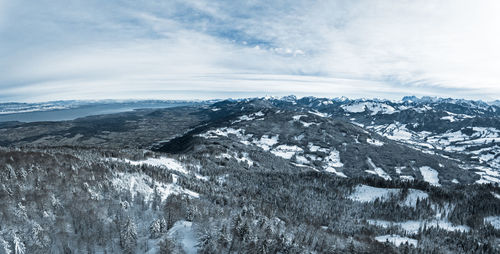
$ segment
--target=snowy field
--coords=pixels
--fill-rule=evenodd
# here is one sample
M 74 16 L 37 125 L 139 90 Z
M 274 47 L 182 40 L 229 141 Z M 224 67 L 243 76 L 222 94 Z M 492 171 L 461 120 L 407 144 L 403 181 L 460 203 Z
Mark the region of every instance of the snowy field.
M 401 189 L 395 188 L 380 188 L 364 185 L 357 185 L 352 194 L 348 196 L 348 198 L 355 201 L 364 202 L 373 202 L 377 199 L 382 201 L 390 199 L 392 197 L 398 197 L 401 193 Z M 408 189 L 408 194 L 401 204 L 407 206 L 411 207 L 415 207 L 418 200 L 423 200 L 428 198 L 428 194 L 423 191 L 415 189 Z
M 418 240 L 412 238 L 404 237 L 397 235 L 381 235 L 383 236 L 379 236 L 375 237 L 375 240 L 382 243 L 389 242 L 395 245 L 395 246 L 399 246 L 402 244 L 407 243 L 410 245 L 417 246 L 418 244 Z

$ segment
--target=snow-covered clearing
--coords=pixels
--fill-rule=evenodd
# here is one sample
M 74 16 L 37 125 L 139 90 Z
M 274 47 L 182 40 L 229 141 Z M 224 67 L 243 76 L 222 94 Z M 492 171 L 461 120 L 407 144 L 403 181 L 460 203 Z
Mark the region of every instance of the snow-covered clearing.
M 392 226 L 399 227 L 408 233 L 418 233 L 419 229 L 424 227 L 424 224 L 428 228 L 434 227 L 443 229 L 449 231 L 454 231 L 467 232 L 471 229 L 467 226 L 463 225 L 454 225 L 450 222 L 445 220 L 439 220 L 433 219 L 435 220 L 411 220 L 403 222 L 395 222 L 380 220 L 367 220 L 368 223 L 374 225 L 382 227 L 387 228 Z
M 334 149 L 332 150 L 331 150 L 329 155 L 326 157 L 324 161 L 325 161 L 324 170 L 328 172 L 334 173 L 339 176 L 343 177 L 347 177 L 344 173 L 340 172 L 338 172 L 335 168 L 343 167 L 344 165 L 340 160 L 340 155 L 338 151 Z
M 214 130 L 210 130 L 204 133 L 198 135 L 199 137 L 208 138 L 206 139 L 213 138 L 218 138 L 216 137 L 221 136 L 228 137 L 230 133 L 231 134 L 235 135 L 238 137 L 242 137 L 244 133 L 244 130 L 242 129 L 238 129 L 223 127 L 224 128 L 219 128 Z
M 500 230 L 500 216 L 488 216 L 490 217 L 485 217 L 484 219 L 485 223 L 488 223 L 492 225 L 495 229 Z
M 295 154 L 303 151 L 303 149 L 295 145 L 291 146 L 287 145 L 279 145 L 270 152 L 274 154 L 275 155 L 281 157 L 285 159 L 291 159 Z
M 343 167 L 344 164 L 340 161 L 340 156 L 339 152 L 335 149 L 332 149 L 329 154 L 325 159 L 326 165 L 328 167 Z
M 419 168 L 421 174 L 424 180 L 425 181 L 432 185 L 437 186 L 441 186 L 439 183 L 438 172 L 434 169 L 430 167 L 426 166 L 423 166 Z
M 389 242 L 395 245 L 395 246 L 399 246 L 402 244 L 407 243 L 410 245 L 417 246 L 418 244 L 418 240 L 412 238 L 404 237 L 397 235 L 381 235 L 383 236 L 379 236 L 375 237 L 375 240 L 382 243 Z
M 169 184 L 159 182 L 144 174 L 136 173 L 126 173 L 118 172 L 112 180 L 113 187 L 119 191 L 128 191 L 132 194 L 132 199 L 139 194 L 143 195 L 146 201 L 150 201 L 152 200 L 155 188 L 160 196 L 161 200 L 165 200 L 169 195 L 174 194 L 186 194 L 192 197 L 196 198 L 200 197 L 198 193 L 185 189 L 173 183 Z
M 373 174 L 375 174 L 385 179 L 386 180 L 391 180 L 392 178 L 381 168 L 376 166 L 371 159 L 371 158 L 368 157 L 367 159 L 367 163 L 371 166 L 373 170 L 366 170 L 366 172 Z
M 401 194 L 401 189 L 395 188 L 380 188 L 364 185 L 357 185 L 352 194 L 348 198 L 355 201 L 364 202 L 374 202 L 377 198 L 382 201 L 384 201 Z M 401 202 L 401 204 L 406 206 L 415 207 L 418 200 L 428 199 L 428 194 L 423 191 L 415 189 L 408 189 L 408 193 L 404 201 Z
M 384 142 L 380 141 L 381 140 L 367 138 L 367 143 L 368 143 L 375 146 L 383 146 L 384 144 Z
M 162 157 L 158 157 L 160 158 L 148 158 L 145 160 L 140 161 L 136 161 L 125 159 L 123 160 L 126 162 L 133 165 L 139 165 L 137 166 L 146 165 L 157 167 L 160 167 L 179 172 L 184 174 L 188 174 L 188 172 L 184 166 L 178 161 L 172 158 Z
M 254 161 L 250 158 L 248 153 L 244 152 L 241 155 L 241 157 L 237 156 L 234 158 L 239 162 L 247 163 L 249 167 L 254 165 Z
M 366 185 L 359 185 L 357 186 L 356 186 L 354 191 L 348 198 L 355 201 L 364 202 L 372 202 L 376 200 L 377 198 L 381 200 L 385 200 L 390 198 L 391 196 L 398 195 L 400 191 L 399 189 L 380 188 L 368 186 Z
M 266 151 L 269 151 L 271 147 L 278 143 L 279 135 L 269 137 L 271 136 L 268 135 L 264 135 L 259 139 L 261 140 L 254 140 L 252 143 Z
M 262 111 L 261 111 L 248 115 L 243 115 L 238 117 L 238 119 L 231 122 L 232 124 L 244 121 L 249 121 L 256 120 L 256 118 L 257 117 L 261 117 L 265 115 Z M 257 119 L 258 120 L 263 120 L 261 119 Z
M 417 200 L 421 200 L 426 199 L 428 198 L 428 194 L 425 192 L 421 190 L 413 189 L 409 189 L 407 197 L 405 199 L 404 204 L 408 206 L 415 207 L 416 207 Z
M 179 241 L 178 243 L 182 246 L 182 248 L 186 254 L 196 254 L 198 250 L 196 245 L 198 244 L 198 239 L 197 241 L 196 235 L 194 231 L 192 222 L 184 221 L 177 221 L 174 225 L 168 232 L 168 236 Z

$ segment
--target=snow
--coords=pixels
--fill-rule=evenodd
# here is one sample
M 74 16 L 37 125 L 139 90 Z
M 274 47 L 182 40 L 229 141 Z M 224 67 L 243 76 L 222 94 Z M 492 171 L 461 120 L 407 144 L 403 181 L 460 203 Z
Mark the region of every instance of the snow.
M 341 106 L 345 111 L 353 113 L 357 113 L 364 112 L 365 110 L 365 104 L 363 103 L 356 103 L 358 104 L 347 105 L 343 105 Z
M 500 216 L 489 216 L 484 218 L 484 222 L 487 223 L 491 224 L 495 229 L 500 230 Z
M 454 122 L 458 120 L 453 116 L 445 116 L 440 118 L 442 119 L 440 120 L 447 120 L 451 122 Z
M 393 189 L 387 188 L 378 188 L 370 186 L 364 185 L 360 185 L 356 186 L 353 192 L 348 198 L 355 201 L 364 202 L 372 202 L 376 200 L 377 198 L 381 200 L 385 200 L 393 196 L 398 194 L 400 190 L 392 188 Z
M 343 167 L 344 164 L 340 161 L 340 156 L 338 151 L 334 149 L 332 150 L 331 150 L 329 155 L 324 160 L 326 164 L 324 166 L 325 171 L 337 174 L 339 176 L 343 177 L 347 177 L 344 173 L 340 172 L 338 172 L 335 168 Z
M 426 111 L 432 110 L 432 107 L 425 105 L 425 106 L 418 108 L 413 108 L 411 109 L 419 113 L 424 113 Z
M 43 111 L 49 111 L 56 110 L 69 109 L 73 107 L 74 106 L 68 105 L 53 105 L 49 104 L 43 105 L 45 104 L 42 104 L 38 105 L 31 105 L 18 107 L 6 108 L 0 108 L 0 115 L 9 114 L 14 114 L 25 113 Z
M 500 183 L 500 172 L 492 169 L 488 167 L 480 166 L 476 167 L 477 170 L 480 170 L 480 172 L 474 172 L 477 174 L 481 175 L 481 179 L 475 182 L 482 184 L 483 183 Z
M 323 113 L 316 111 L 309 111 L 309 113 L 313 114 L 320 117 L 328 117 L 329 115 L 325 113 Z
M 495 198 L 500 199 L 500 194 L 493 192 L 490 193 L 495 197 Z
M 414 177 L 413 176 L 405 175 L 401 175 L 400 178 L 401 180 L 408 181 L 414 181 Z
M 371 115 L 375 115 L 380 113 L 383 114 L 392 114 L 398 111 L 391 106 L 384 103 L 370 102 L 360 102 L 349 105 L 342 105 L 341 107 L 346 111 L 352 113 L 360 113 L 365 111 L 366 109 L 372 112 Z
M 215 158 L 220 159 L 230 159 L 234 157 L 232 156 L 228 153 L 224 152 L 225 153 L 221 153 L 215 156 Z
M 313 145 L 312 143 L 308 143 L 308 147 L 311 152 L 315 152 L 319 150 L 321 147 L 319 146 Z
M 241 157 L 236 156 L 235 159 L 239 162 L 247 163 L 249 167 L 250 166 L 253 166 L 254 164 L 253 160 L 250 159 L 248 153 L 244 152 L 243 152 Z
M 247 115 L 243 115 L 239 117 L 238 120 L 234 121 L 234 122 L 249 121 L 256 119 L 253 117 L 251 117 Z
M 409 188 L 407 197 L 405 199 L 404 204 L 407 206 L 416 207 L 417 200 L 423 200 L 428 198 L 428 194 L 425 192 L 421 190 L 414 189 L 410 189 Z
M 336 174 L 338 176 L 346 178 L 348 177 L 342 172 L 338 172 L 335 168 L 331 167 L 327 167 L 326 169 L 325 167 L 325 171 Z
M 130 164 L 135 165 L 141 166 L 142 165 L 147 165 L 156 167 L 160 167 L 179 172 L 183 174 L 188 174 L 188 172 L 184 166 L 178 161 L 172 158 L 162 157 L 158 157 L 160 158 L 148 158 L 145 160 L 140 161 L 136 161 L 125 159 L 124 161 Z
M 373 139 L 367 138 L 367 143 L 368 143 L 375 146 L 383 146 L 384 144 L 383 142 L 376 139 Z
M 304 134 L 300 134 L 299 136 L 294 136 L 293 139 L 297 141 L 300 141 L 305 137 Z
M 395 167 L 395 170 L 397 174 L 401 174 L 403 169 L 407 168 L 405 167 L 407 166 L 402 166 L 400 167 Z
M 221 136 L 228 137 L 230 133 L 231 134 L 235 135 L 238 137 L 242 137 L 244 133 L 244 130 L 224 127 L 225 128 L 219 128 L 214 130 L 210 130 L 205 133 L 204 133 L 197 135 L 197 136 L 209 139 L 212 138 L 218 138 L 216 137 Z
M 300 121 L 301 124 L 305 127 L 306 127 L 306 128 L 311 126 L 312 125 L 319 125 L 319 123 L 312 122 L 308 122 Z
M 460 225 L 454 225 L 450 222 L 445 220 L 438 220 L 434 219 L 432 220 L 411 220 L 403 222 L 395 222 L 380 220 L 367 220 L 368 223 L 374 225 L 386 228 L 393 226 L 399 227 L 408 233 L 414 233 L 414 234 L 418 233 L 419 229 L 424 227 L 425 224 L 427 228 L 435 227 L 433 228 L 440 228 L 449 231 L 454 231 L 467 232 L 471 230 L 468 226 Z
M 432 185 L 437 186 L 441 186 L 439 183 L 438 172 L 434 169 L 430 167 L 426 166 L 423 166 L 419 168 L 421 174 L 424 180 L 425 181 Z
M 395 246 L 399 246 L 402 244 L 407 243 L 410 245 L 417 246 L 418 244 L 418 240 L 412 238 L 404 237 L 397 235 L 381 235 L 383 236 L 379 236 L 375 237 L 375 240 L 379 242 L 384 243 L 387 241 L 395 245 Z
M 393 196 L 397 196 L 401 193 L 401 189 L 395 188 L 380 188 L 364 185 L 357 185 L 352 194 L 348 198 L 355 201 L 364 202 L 374 202 L 377 198 L 382 201 L 387 200 Z M 428 198 L 428 194 L 423 191 L 415 189 L 408 189 L 408 193 L 407 197 L 403 200 L 401 204 L 409 207 L 415 207 L 418 199 L 422 200 Z
M 224 127 L 225 128 L 216 129 L 213 133 L 220 136 L 225 136 L 226 138 L 229 134 L 233 134 L 237 136 L 241 135 L 242 131 L 241 129 L 236 129 Z
M 388 125 L 384 125 L 374 126 L 373 128 L 376 132 L 390 139 L 400 141 L 407 141 L 412 139 L 414 135 L 414 134 L 407 129 L 406 126 L 398 122 L 396 122 Z
M 270 152 L 274 154 L 275 155 L 281 157 L 285 159 L 291 159 L 295 154 L 303 151 L 303 149 L 295 145 L 294 146 L 284 145 L 279 145 Z
M 305 157 L 301 155 L 296 155 L 296 162 L 299 164 L 306 165 L 304 164 L 309 164 L 309 160 Z
M 186 194 L 192 197 L 196 198 L 200 197 L 198 193 L 185 189 L 175 184 L 168 184 L 156 181 L 147 175 L 138 173 L 126 173 L 118 172 L 112 180 L 112 184 L 115 189 L 119 191 L 128 191 L 132 194 L 132 199 L 138 194 L 143 195 L 147 201 L 152 200 L 155 186 L 161 198 L 161 200 L 165 200 L 169 195 L 174 194 Z
M 370 166 L 371 166 L 373 170 L 367 170 L 367 172 L 378 175 L 386 180 L 390 180 L 392 179 L 382 168 L 378 167 L 372 162 L 371 158 L 368 157 L 367 161 Z
M 264 116 L 264 113 L 263 113 L 261 111 L 248 115 L 243 115 L 239 117 L 238 118 L 238 119 L 231 122 L 232 124 L 244 121 L 250 121 L 255 120 L 257 116 L 258 117 Z M 263 120 L 261 119 L 256 119 L 258 120 Z
M 186 254 L 196 254 L 198 251 L 197 247 L 198 241 L 196 235 L 194 231 L 192 222 L 184 221 L 177 221 L 174 225 L 168 232 L 168 236 L 171 238 L 177 239 L 179 244 L 181 244 L 182 248 Z
M 262 111 L 258 111 L 260 112 L 256 112 L 254 115 L 258 117 L 261 117 L 265 115 Z
M 271 147 L 278 143 L 278 141 L 279 135 L 269 137 L 269 135 L 264 135 L 259 139 L 261 140 L 254 140 L 253 143 L 259 147 L 266 151 L 269 151 Z
M 308 115 L 296 115 L 292 117 L 294 121 L 299 121 L 301 117 L 304 117 Z
M 484 172 L 476 172 L 476 173 L 481 175 L 481 179 L 476 181 L 477 184 L 483 184 L 496 183 L 500 183 L 500 179 L 495 177 L 493 177 L 483 173 Z

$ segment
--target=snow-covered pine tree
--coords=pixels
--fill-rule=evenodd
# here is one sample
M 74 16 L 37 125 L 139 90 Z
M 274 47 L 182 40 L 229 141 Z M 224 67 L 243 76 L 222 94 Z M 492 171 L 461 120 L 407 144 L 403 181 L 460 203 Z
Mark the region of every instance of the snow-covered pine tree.
M 1 236 L 0 237 L 0 254 L 10 254 L 12 253 L 10 247 L 9 243 Z
M 26 249 L 24 244 L 20 238 L 15 234 L 14 233 L 13 240 L 13 246 L 14 252 L 11 254 L 24 254 L 26 253 Z
M 136 227 L 132 220 L 129 217 L 124 224 L 120 232 L 120 244 L 122 248 L 124 253 L 135 253 L 135 251 L 137 244 L 137 236 Z
M 162 232 L 161 233 L 161 229 L 160 220 L 154 220 L 151 224 L 149 228 L 150 232 L 150 238 L 155 239 L 160 237 Z

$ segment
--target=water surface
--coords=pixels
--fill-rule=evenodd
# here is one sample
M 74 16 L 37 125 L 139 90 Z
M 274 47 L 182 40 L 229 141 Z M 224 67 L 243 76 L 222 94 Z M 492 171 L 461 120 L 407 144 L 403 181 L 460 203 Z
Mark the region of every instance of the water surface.
M 124 103 L 111 103 L 95 104 L 83 105 L 72 108 L 46 111 L 40 111 L 19 113 L 7 114 L 0 114 L 0 122 L 14 121 L 25 122 L 52 121 L 57 121 L 72 120 L 83 117 L 94 115 L 108 114 L 132 111 L 136 109 L 155 108 L 168 108 L 172 107 L 192 105 L 195 102 L 128 102 Z

